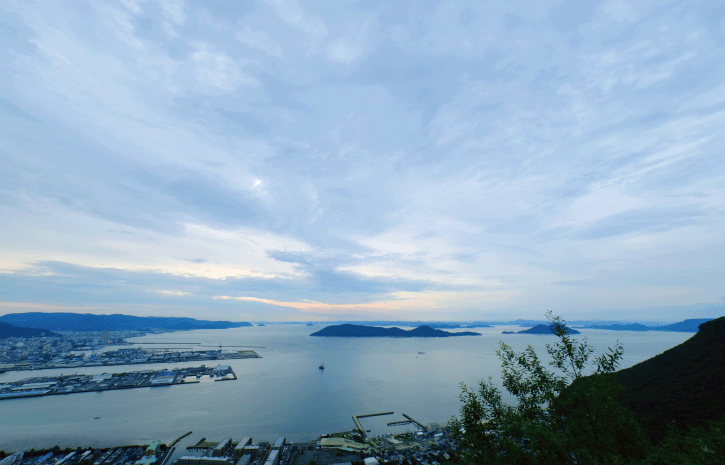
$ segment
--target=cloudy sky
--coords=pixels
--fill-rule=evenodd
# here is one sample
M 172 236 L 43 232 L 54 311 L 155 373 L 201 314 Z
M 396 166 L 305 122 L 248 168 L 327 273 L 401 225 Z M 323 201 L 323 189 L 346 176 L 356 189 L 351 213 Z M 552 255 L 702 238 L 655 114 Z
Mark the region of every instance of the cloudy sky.
M 230 320 L 447 319 L 541 318 L 548 308 L 567 318 L 676 320 L 724 313 L 725 292 L 725 5 L 711 1 L 542 0 L 538 1 L 328 1 L 260 0 L 35 2 L 5 1 L 0 8 L 0 314 L 23 311 L 70 311 L 188 316 Z

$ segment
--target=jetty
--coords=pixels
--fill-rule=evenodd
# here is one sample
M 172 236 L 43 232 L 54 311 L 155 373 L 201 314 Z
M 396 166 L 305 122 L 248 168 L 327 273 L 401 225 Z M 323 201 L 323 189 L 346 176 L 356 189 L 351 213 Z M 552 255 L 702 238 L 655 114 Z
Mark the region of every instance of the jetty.
M 389 412 L 375 413 L 371 414 L 357 415 L 353 415 L 352 418 L 356 426 L 356 428 L 361 434 L 364 441 L 366 438 L 366 432 L 359 420 L 361 418 L 371 417 L 378 416 L 391 415 L 395 413 L 391 411 Z
M 392 422 L 388 423 L 388 426 L 396 426 L 401 425 L 414 424 L 420 428 L 424 431 L 427 431 L 427 427 L 421 423 L 409 416 L 404 413 L 402 415 L 407 419 L 403 421 Z
M 169 446 L 169 447 L 173 447 L 174 446 L 181 440 L 192 433 L 194 431 L 188 431 L 188 432 L 182 435 L 173 441 Z

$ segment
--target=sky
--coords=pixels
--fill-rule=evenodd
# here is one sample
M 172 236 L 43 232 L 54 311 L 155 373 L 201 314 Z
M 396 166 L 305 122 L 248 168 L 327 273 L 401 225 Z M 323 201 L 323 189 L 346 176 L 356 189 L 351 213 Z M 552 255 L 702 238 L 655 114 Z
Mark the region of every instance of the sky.
M 0 314 L 32 311 L 134 314 L 233 320 L 487 320 L 543 317 L 547 309 L 565 318 L 671 321 L 725 315 L 725 5 L 711 1 L 393 1 L 206 0 L 202 1 L 9 1 L 0 4 Z

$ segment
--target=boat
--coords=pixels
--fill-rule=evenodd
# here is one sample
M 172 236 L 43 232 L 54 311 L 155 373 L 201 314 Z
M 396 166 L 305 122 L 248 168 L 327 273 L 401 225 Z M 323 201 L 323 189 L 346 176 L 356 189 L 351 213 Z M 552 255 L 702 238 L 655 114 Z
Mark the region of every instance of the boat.
M 325 369 L 324 364 L 323 362 L 322 364 L 320 364 L 319 368 L 320 370 L 324 370 Z
M 425 354 L 425 352 L 421 351 L 419 351 L 418 354 Z

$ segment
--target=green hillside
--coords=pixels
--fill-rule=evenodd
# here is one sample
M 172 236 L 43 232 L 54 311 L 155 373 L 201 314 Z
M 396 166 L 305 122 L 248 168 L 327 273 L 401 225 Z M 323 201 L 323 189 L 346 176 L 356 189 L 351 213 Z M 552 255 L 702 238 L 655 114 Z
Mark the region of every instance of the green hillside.
M 681 344 L 650 359 L 615 374 L 616 378 L 625 389 L 620 398 L 621 403 L 635 412 L 640 423 L 654 441 L 658 441 L 665 436 L 670 425 L 674 424 L 678 429 L 707 425 L 710 421 L 722 419 L 725 414 L 725 316 L 700 324 L 698 333 Z
M 0 322 L 0 339 L 3 339 L 13 337 L 59 337 L 62 335 L 43 329 L 20 327 L 8 323 Z

